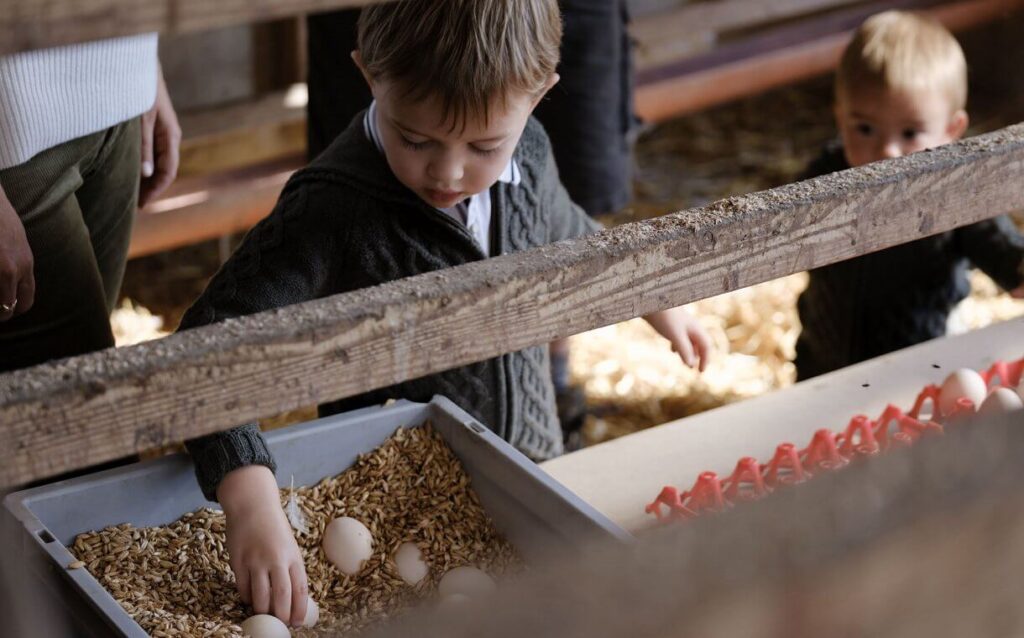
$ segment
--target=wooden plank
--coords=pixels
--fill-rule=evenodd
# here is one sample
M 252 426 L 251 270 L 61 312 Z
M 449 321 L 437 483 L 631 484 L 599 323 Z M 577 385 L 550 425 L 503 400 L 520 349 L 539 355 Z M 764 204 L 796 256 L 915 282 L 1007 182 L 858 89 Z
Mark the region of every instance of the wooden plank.
M 0 376 L 0 483 L 17 483 L 114 458 L 130 452 L 231 427 L 248 420 L 359 393 L 688 302 L 936 233 L 1024 206 L 1024 124 L 946 147 L 612 229 L 590 237 L 467 265 L 181 333 L 155 342 L 83 356 Z
M 299 154 L 260 165 L 209 177 L 183 178 L 177 181 L 167 195 L 144 209 L 137 218 L 133 228 L 128 258 L 135 258 L 194 243 L 246 231 L 270 213 L 276 203 L 280 193 L 292 173 L 304 164 L 305 155 Z
M 770 459 L 779 443 L 791 442 L 804 447 L 819 428 L 842 431 L 853 416 L 863 414 L 876 419 L 889 403 L 908 410 L 920 390 L 929 383 L 940 384 L 949 372 L 960 367 L 986 370 L 997 360 L 1016 360 L 1024 355 L 1024 317 L 966 334 L 926 343 L 828 374 L 777 392 L 672 422 L 548 461 L 540 466 L 572 491 L 627 530 L 635 532 L 653 527 L 657 520 L 642 509 L 667 485 L 688 490 L 701 471 L 713 471 L 724 477 L 732 473 L 739 458 L 750 456 L 762 461 Z
M 712 50 L 720 41 L 721 33 L 731 30 L 754 27 L 827 10 L 866 3 L 870 0 L 721 0 L 687 5 L 671 10 L 651 13 L 634 19 L 629 29 L 637 43 L 636 64 L 638 70 L 643 70 Z
M 240 24 L 265 21 L 323 11 L 369 5 L 383 0 L 217 0 L 67 0 L 60 2 L 45 0 L 5 0 L 3 10 L 0 14 L 0 54 L 4 54 L 149 32 L 173 35 Z
M 852 13 L 847 19 L 851 26 L 834 33 L 826 33 L 808 40 L 795 40 L 781 46 L 766 41 L 778 38 L 770 34 L 761 37 L 766 40 L 764 47 L 754 42 L 740 42 L 698 57 L 663 66 L 650 68 L 638 74 L 638 84 L 635 95 L 636 110 L 639 116 L 650 122 L 658 122 L 735 99 L 823 74 L 835 68 L 852 32 L 852 26 L 867 16 Z M 963 0 L 941 5 L 925 11 L 954 31 L 968 29 L 1006 16 L 1024 8 L 1024 0 Z M 917 0 L 901 0 L 904 5 L 913 6 Z
M 460 608 L 459 613 L 421 612 L 373 634 L 375 638 L 505 637 L 632 638 L 816 638 L 822 636 L 965 636 L 992 638 L 1024 634 L 1024 612 L 1018 602 L 1024 593 L 1024 505 L 1018 495 L 1024 478 L 1024 429 L 1011 416 L 951 431 L 947 436 L 871 459 L 796 487 L 778 491 L 766 500 L 645 536 L 633 547 L 600 546 L 580 559 L 552 568 L 537 568 L 501 589 L 501 605 L 488 601 Z
M 184 137 L 181 146 L 181 160 L 179 175 L 184 177 L 229 171 L 286 158 L 304 156 L 306 148 L 306 115 L 305 104 L 288 105 L 286 90 L 268 94 L 256 100 L 188 113 L 181 114 L 180 121 Z

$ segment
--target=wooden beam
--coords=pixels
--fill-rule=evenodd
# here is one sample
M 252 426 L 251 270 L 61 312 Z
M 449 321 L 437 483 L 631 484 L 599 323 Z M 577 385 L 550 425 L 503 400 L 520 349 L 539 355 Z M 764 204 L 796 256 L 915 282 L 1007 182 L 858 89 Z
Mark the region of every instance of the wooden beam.
M 926 236 L 1012 210 L 1024 208 L 1024 124 L 942 148 L 612 229 L 594 236 L 484 261 L 184 332 L 154 342 L 91 354 L 0 376 L 0 484 L 18 483 L 115 458 L 133 451 L 225 429 L 251 419 L 356 394 L 526 347 Z
M 135 258 L 248 230 L 272 211 L 281 191 L 293 172 L 303 165 L 305 157 L 300 154 L 292 157 L 212 177 L 181 178 L 166 195 L 140 212 L 133 228 L 128 258 Z
M 947 435 L 853 465 L 722 514 L 665 528 L 642 538 L 634 547 L 596 546 L 582 560 L 534 570 L 502 588 L 500 604 L 488 600 L 461 608 L 458 614 L 422 611 L 371 634 L 375 638 L 493 637 L 636 638 L 817 638 L 821 636 L 966 636 L 992 638 L 1024 634 L 1024 613 L 1019 602 L 1024 592 L 1024 506 L 1018 494 L 1024 481 L 1024 430 L 1010 415 L 950 431 Z
M 5 0 L 0 16 L 0 54 L 4 54 L 136 34 L 154 32 L 172 35 L 337 9 L 359 7 L 385 0 L 189 0 L 68 0 L 61 2 L 46 0 Z
M 848 28 L 805 40 L 795 39 L 781 46 L 768 43 L 764 46 L 742 41 L 707 54 L 703 60 L 700 56 L 666 65 L 649 67 L 639 74 L 635 100 L 638 116 L 650 122 L 657 122 L 826 73 L 835 68 L 852 32 Z M 963 0 L 925 10 L 954 31 L 964 30 L 1001 18 L 1024 7 L 1024 0 Z M 857 23 L 867 16 L 851 13 L 852 23 Z M 779 39 L 769 33 L 761 38 L 766 40 Z M 909 0 L 905 4 L 912 5 L 914 0 Z
M 306 110 L 304 101 L 297 98 L 297 105 L 288 104 L 288 91 L 277 91 L 254 100 L 181 114 L 180 121 L 184 137 L 181 143 L 179 177 L 204 176 L 246 168 L 265 163 L 304 155 L 306 150 Z

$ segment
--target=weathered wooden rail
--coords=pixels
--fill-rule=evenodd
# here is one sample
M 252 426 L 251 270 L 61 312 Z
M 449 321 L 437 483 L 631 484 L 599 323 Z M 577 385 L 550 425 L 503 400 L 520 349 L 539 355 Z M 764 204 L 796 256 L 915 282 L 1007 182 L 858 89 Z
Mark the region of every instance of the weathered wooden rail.
M 177 334 L 146 344 L 82 356 L 0 376 L 0 484 L 15 484 L 112 459 L 139 450 L 224 429 L 244 421 L 362 392 L 688 302 L 932 234 L 1024 206 L 1024 124 L 935 150 L 624 226 L 586 238 L 428 274 Z
M 964 636 L 992 638 L 1024 634 L 1024 610 L 1019 603 L 1024 592 L 1024 504 L 1019 496 L 1024 477 L 1024 424 L 1019 417 L 1010 416 L 951 431 L 947 435 L 859 463 L 720 515 L 652 532 L 633 548 L 596 548 L 587 558 L 533 574 L 501 591 L 501 604 L 486 604 L 454 614 L 424 614 L 374 634 L 385 638 L 460 636 L 592 638 L 760 638 L 833 636 L 911 638 L 923 636 Z

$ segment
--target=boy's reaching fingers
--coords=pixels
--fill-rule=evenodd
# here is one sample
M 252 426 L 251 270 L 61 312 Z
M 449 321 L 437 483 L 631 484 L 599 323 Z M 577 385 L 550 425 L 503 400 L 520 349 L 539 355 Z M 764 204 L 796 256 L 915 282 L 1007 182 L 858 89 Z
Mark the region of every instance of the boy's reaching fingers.
M 304 568 L 302 564 L 297 563 L 292 565 L 289 571 L 291 578 L 291 590 L 292 594 L 291 607 L 291 625 L 296 626 L 302 625 L 305 619 L 309 597 L 308 596 L 307 578 Z
M 250 573 L 246 567 L 241 565 L 237 567 L 233 567 L 236 579 L 236 585 L 241 601 L 248 605 L 252 604 L 251 586 L 250 579 Z
M 283 566 L 276 566 L 272 568 L 270 575 L 271 581 L 272 613 L 282 621 L 287 624 L 291 623 L 292 599 L 292 593 L 291 578 L 287 569 Z
M 269 573 L 264 569 L 250 571 L 252 598 L 252 607 L 255 613 L 260 614 L 266 614 L 270 612 L 270 580 Z

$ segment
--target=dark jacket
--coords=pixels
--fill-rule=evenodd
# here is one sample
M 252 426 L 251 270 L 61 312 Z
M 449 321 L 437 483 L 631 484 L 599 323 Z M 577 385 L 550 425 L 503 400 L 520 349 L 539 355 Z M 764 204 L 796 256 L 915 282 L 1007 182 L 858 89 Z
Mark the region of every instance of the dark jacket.
M 802 330 L 796 345 L 796 365 L 799 379 L 806 379 L 944 335 L 950 311 L 971 292 L 966 272 L 970 265 L 978 267 L 1005 289 L 1017 288 L 1023 281 L 1024 239 L 1006 216 L 1001 216 L 813 270 L 808 287 L 797 301 Z M 849 168 L 841 148 L 829 148 L 809 169 L 808 178 Z
M 314 163 L 292 176 L 272 214 L 253 229 L 183 318 L 182 329 L 377 285 L 486 258 L 466 227 L 424 202 L 395 178 L 383 156 L 364 133 L 361 114 Z M 394 397 L 426 402 L 435 394 L 445 395 L 526 454 L 537 460 L 558 456 L 563 449 L 550 377 L 548 349 L 541 345 L 321 406 L 321 416 L 382 403 Z M 523 178 L 518 185 L 497 182 L 491 189 L 492 215 L 492 252 L 497 256 L 591 233 L 599 227 L 571 202 L 558 178 L 548 138 L 540 125 L 531 117 L 514 154 Z M 225 474 L 246 464 L 274 465 L 256 425 L 247 425 L 187 443 L 205 496 L 214 500 L 216 487 Z

